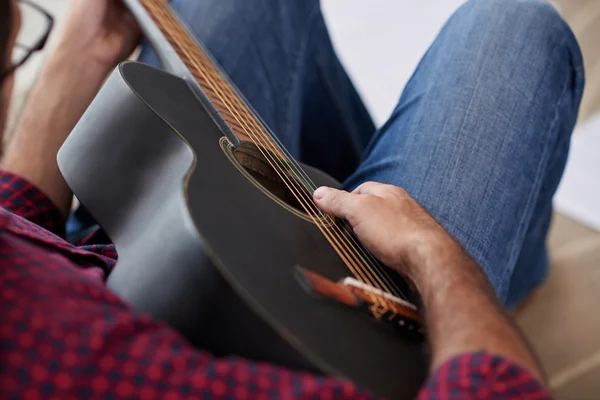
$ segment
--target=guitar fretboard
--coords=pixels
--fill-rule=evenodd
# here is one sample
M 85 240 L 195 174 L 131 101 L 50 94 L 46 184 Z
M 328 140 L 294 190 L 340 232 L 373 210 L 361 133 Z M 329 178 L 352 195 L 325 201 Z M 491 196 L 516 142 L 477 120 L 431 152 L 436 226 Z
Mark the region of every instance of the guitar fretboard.
M 194 77 L 204 93 L 233 132 L 240 141 L 249 141 L 261 143 L 264 147 L 274 150 L 272 146 L 276 146 L 263 126 L 240 98 L 211 58 L 199 47 L 197 43 L 183 27 L 165 2 L 161 0 L 140 0 L 157 26 Z

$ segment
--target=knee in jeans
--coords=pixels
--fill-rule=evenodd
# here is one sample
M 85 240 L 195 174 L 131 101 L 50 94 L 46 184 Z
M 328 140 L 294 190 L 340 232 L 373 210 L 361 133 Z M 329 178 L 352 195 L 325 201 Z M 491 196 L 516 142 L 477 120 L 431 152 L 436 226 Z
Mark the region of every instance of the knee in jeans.
M 482 35 L 486 29 L 494 29 L 496 34 L 493 40 L 502 40 L 503 35 L 507 37 L 513 32 L 520 32 L 524 33 L 523 40 L 538 51 L 547 49 L 553 51 L 556 44 L 564 44 L 575 48 L 579 51 L 576 41 L 569 27 L 554 7 L 544 0 L 469 0 L 457 13 L 458 19 L 462 20 L 461 16 L 467 19 L 467 23 L 476 29 L 480 29 Z
M 506 46 L 524 46 L 520 53 L 520 58 L 528 58 L 528 62 L 550 63 L 551 58 L 556 68 L 567 68 L 579 75 L 576 83 L 579 87 L 583 85 L 583 60 L 579 46 L 570 28 L 555 8 L 544 0 L 469 0 L 458 10 L 449 24 L 459 36 L 467 32 L 470 36 L 488 41 L 485 46 L 499 46 L 505 41 Z
M 468 0 L 462 8 L 483 18 L 492 18 L 501 20 L 508 16 L 521 16 L 525 18 L 534 18 L 539 19 L 548 25 L 552 25 L 562 19 L 554 7 L 544 0 Z

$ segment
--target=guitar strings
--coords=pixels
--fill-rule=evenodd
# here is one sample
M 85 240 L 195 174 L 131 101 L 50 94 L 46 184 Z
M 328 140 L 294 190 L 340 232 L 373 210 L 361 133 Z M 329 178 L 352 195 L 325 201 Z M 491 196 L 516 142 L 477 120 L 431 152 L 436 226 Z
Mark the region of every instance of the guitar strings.
M 311 205 L 312 199 L 312 195 L 303 193 L 301 189 L 293 188 L 289 187 L 288 183 L 294 184 L 293 180 L 287 181 L 280 173 L 280 172 L 285 175 L 285 165 L 280 160 L 267 154 L 263 153 L 264 158 L 265 157 L 280 176 L 288 188 L 302 205 L 315 223 L 322 231 L 325 236 L 329 239 L 327 234 L 321 228 L 321 224 L 316 220 L 315 215 L 317 218 L 319 214 L 328 216 L 319 211 L 315 212 Z M 257 127 L 257 121 L 253 118 L 251 119 L 253 127 L 247 126 L 245 128 L 238 124 L 238 127 L 243 129 L 247 133 L 252 134 L 254 138 L 251 138 L 262 152 L 261 145 L 270 149 L 279 154 L 285 161 L 286 155 L 282 154 L 282 150 L 286 153 L 290 160 L 295 161 L 281 143 L 278 138 L 271 135 L 265 136 L 264 132 L 261 139 L 260 131 L 265 129 L 263 127 Z M 228 108 L 230 113 L 235 117 L 238 123 L 244 123 L 237 118 L 242 116 L 244 113 L 240 112 L 239 105 L 240 99 L 239 99 L 231 93 L 227 93 L 227 89 L 231 90 L 231 88 L 226 86 L 220 88 L 220 91 L 215 88 L 213 82 L 205 75 L 211 75 L 210 71 L 208 71 L 200 65 L 195 65 L 195 67 L 203 73 L 205 81 L 212 85 L 213 85 L 213 92 L 223 101 L 227 102 L 229 104 L 223 104 Z M 340 227 L 337 221 L 333 220 L 334 224 L 338 231 L 344 230 L 347 235 L 337 235 L 348 241 L 349 238 L 353 243 L 349 243 L 354 250 L 358 250 L 361 254 L 362 262 L 367 263 L 364 258 L 366 258 L 378 269 L 382 268 L 381 264 L 365 249 L 362 244 L 358 244 L 354 236 L 350 231 L 349 233 L 347 225 Z M 311 193 L 317 188 L 314 184 L 302 169 L 294 162 L 287 162 L 289 168 L 290 166 L 296 176 L 296 180 L 308 191 Z M 385 274 L 383 277 L 387 282 L 393 286 L 398 295 L 402 295 L 402 297 L 406 297 L 393 281 Z M 213 78 L 219 78 L 222 80 L 216 79 L 216 82 L 221 82 L 224 78 L 221 76 L 213 76 L 219 72 L 215 70 L 212 75 Z M 183 47 L 181 50 L 186 52 L 190 60 L 195 61 L 194 64 L 198 63 Z M 388 293 L 389 290 L 383 282 L 380 282 L 385 286 L 379 289 L 387 289 Z M 232 100 L 237 103 L 238 108 L 231 104 Z M 269 143 L 269 139 L 276 142 L 274 147 L 273 143 Z M 174 18 L 167 14 L 163 13 L 164 16 Z M 311 201 L 306 201 L 305 197 L 309 197 Z M 234 113 L 233 107 L 238 115 L 233 115 Z M 257 133 L 256 128 L 262 128 Z M 374 274 L 377 279 L 380 275 Z M 260 140 L 260 145 L 256 142 Z M 193 46 L 197 45 L 194 41 Z M 224 96 L 229 98 L 225 100 Z M 352 260 L 356 262 L 361 260 Z M 303 179 L 299 176 L 303 175 Z M 176 23 L 178 21 L 172 21 Z M 225 93 L 222 92 L 225 89 Z M 274 162 L 277 165 L 273 165 Z M 335 232 L 333 232 L 335 238 Z M 334 246 L 335 249 L 338 246 Z M 315 216 L 312 215 L 314 212 Z

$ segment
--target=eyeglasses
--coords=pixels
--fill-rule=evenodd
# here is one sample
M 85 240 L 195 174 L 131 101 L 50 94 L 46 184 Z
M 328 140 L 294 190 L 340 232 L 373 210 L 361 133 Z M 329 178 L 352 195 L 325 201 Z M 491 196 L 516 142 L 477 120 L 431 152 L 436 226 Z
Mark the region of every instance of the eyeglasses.
M 46 43 L 54 25 L 54 19 L 49 13 L 39 6 L 27 0 L 20 0 L 18 3 L 21 19 L 21 26 L 12 54 L 12 63 L 8 68 L 0 73 L 0 82 L 10 75 L 18 68 L 25 64 L 34 53 L 43 49 Z

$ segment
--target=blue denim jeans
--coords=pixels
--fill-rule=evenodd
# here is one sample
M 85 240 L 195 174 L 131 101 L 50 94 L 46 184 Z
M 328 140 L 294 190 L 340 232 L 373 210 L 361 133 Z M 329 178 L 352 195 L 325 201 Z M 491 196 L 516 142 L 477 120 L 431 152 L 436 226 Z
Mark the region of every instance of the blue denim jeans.
M 545 279 L 549 265 L 545 242 L 551 218 L 553 196 L 562 175 L 584 85 L 582 57 L 573 33 L 553 8 L 540 0 L 471 0 L 461 7 L 448 21 L 423 58 L 385 125 L 377 131 L 366 109 L 335 54 L 317 0 L 173 0 L 172 7 L 204 43 L 237 86 L 295 157 L 327 172 L 342 181 L 349 190 L 366 181 L 388 182 L 404 188 L 446 228 L 482 266 L 499 296 L 509 308 L 516 305 Z M 157 62 L 150 48 L 144 50 L 140 60 L 153 64 Z M 402 52 L 402 40 L 388 51 Z

